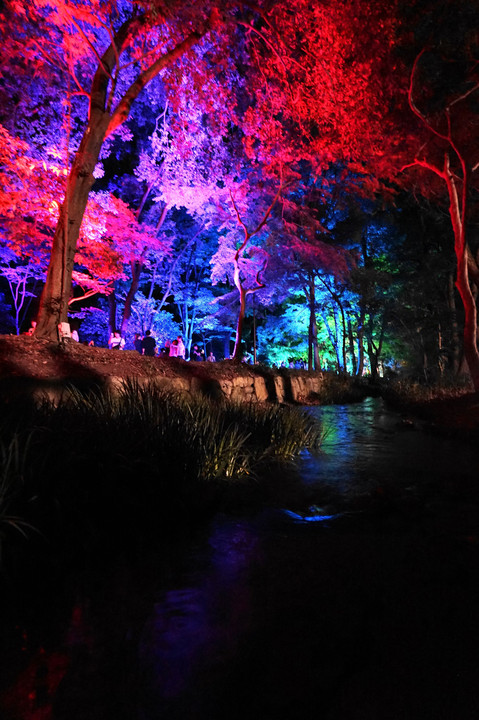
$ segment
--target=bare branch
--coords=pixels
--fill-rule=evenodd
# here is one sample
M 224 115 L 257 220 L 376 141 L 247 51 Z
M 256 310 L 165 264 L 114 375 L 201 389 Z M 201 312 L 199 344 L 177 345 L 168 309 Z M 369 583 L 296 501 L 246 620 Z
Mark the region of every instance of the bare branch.
M 248 231 L 247 227 L 241 217 L 232 193 L 231 188 L 229 191 L 230 196 L 233 206 L 239 225 L 243 228 L 245 237 L 244 241 L 238 250 L 238 253 L 245 246 L 251 236 Z
M 263 218 L 254 231 L 250 233 L 250 237 L 258 233 L 263 228 L 267 221 L 281 193 L 284 188 L 283 182 L 281 182 L 279 187 L 270 205 L 264 214 Z
M 400 172 L 411 167 L 419 166 L 430 170 L 440 177 L 445 180 L 446 178 L 445 173 L 432 163 L 425 160 L 421 160 L 416 158 L 413 162 L 403 166 Z
M 84 32 L 81 27 L 70 14 L 70 19 L 73 25 L 78 31 L 92 51 L 97 59 L 98 62 L 101 66 L 104 72 L 108 75 L 111 80 L 113 79 L 107 67 L 103 63 L 103 59 L 99 54 L 95 47 L 88 38 Z
M 244 21 L 239 21 L 238 24 L 245 27 L 249 30 L 257 34 L 265 43 L 276 56 L 283 66 L 286 73 L 287 71 L 286 64 L 281 56 L 271 42 L 265 37 L 263 33 L 258 30 L 252 25 Z
M 465 99 L 470 95 L 476 91 L 479 90 L 479 83 L 473 87 L 451 102 L 448 107 L 450 108 L 451 107 Z
M 426 51 L 425 47 L 418 55 L 415 60 L 412 68 L 408 92 L 408 99 L 410 107 L 413 112 L 424 124 L 430 131 L 438 137 L 448 142 L 451 142 L 451 138 L 441 133 L 433 127 L 424 114 L 419 109 L 416 104 L 413 96 L 414 88 L 414 79 L 420 59 Z

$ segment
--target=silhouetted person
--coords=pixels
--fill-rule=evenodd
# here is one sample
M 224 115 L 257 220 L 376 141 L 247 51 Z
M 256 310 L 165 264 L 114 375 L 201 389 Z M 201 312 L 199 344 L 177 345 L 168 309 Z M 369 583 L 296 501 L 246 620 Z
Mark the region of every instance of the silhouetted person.
M 151 335 L 151 331 L 147 330 L 144 337 L 142 341 L 142 349 L 143 355 L 153 357 L 155 356 L 156 341 Z
M 135 350 L 141 354 L 143 350 L 142 345 L 142 337 L 139 333 L 135 333 L 134 338 L 134 346 Z

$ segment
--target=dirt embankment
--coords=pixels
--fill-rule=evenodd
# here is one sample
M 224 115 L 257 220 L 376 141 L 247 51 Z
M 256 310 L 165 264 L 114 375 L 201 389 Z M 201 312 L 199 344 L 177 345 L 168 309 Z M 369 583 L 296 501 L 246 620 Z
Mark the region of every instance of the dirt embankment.
M 43 380 L 74 379 L 106 379 L 112 377 L 139 377 L 144 378 L 162 376 L 177 376 L 184 372 L 191 371 L 192 366 L 204 366 L 203 371 L 213 375 L 226 374 L 229 363 L 187 363 L 182 360 L 156 357 L 145 357 L 133 350 L 129 351 L 111 350 L 107 348 L 86 346 L 69 339 L 61 344 L 24 335 L 25 336 L 0 336 L 0 378 L 11 377 Z
M 106 381 L 110 378 L 177 378 L 183 375 L 196 375 L 213 380 L 231 378 L 242 373 L 266 373 L 267 369 L 258 370 L 251 366 L 234 365 L 229 361 L 217 363 L 199 362 L 186 362 L 178 359 L 141 357 L 136 351 L 119 351 L 96 347 L 91 347 L 69 340 L 62 344 L 27 336 L 10 336 L 0 336 L 0 381 L 5 384 L 14 379 L 48 381 L 67 380 Z M 479 443 L 479 394 L 470 392 L 453 397 L 444 397 L 429 401 L 397 406 L 402 413 L 422 420 L 441 429 L 476 437 Z

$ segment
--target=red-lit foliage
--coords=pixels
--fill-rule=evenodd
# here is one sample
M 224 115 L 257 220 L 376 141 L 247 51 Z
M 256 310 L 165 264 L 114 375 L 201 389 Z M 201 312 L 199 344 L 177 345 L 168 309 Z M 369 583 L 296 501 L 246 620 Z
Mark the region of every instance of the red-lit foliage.
M 382 109 L 389 98 L 388 85 L 381 82 L 389 63 L 388 48 L 395 28 L 391 3 L 385 11 L 381 2 L 320 3 L 316 6 L 304 0 L 296 0 L 293 10 L 288 2 L 259 3 L 253 8 L 232 0 L 217 6 L 214 2 L 124 3 L 67 3 L 60 0 L 53 6 L 45 1 L 26 7 L 14 1 L 9 5 L 17 23 L 9 49 L 14 54 L 21 40 L 23 53 L 38 73 L 52 73 L 64 83 L 65 97 L 77 104 L 75 122 L 85 128 L 68 176 L 66 196 L 54 236 L 47 280 L 42 298 L 38 328 L 39 335 L 54 334 L 58 320 L 65 320 L 75 253 L 96 162 L 105 139 L 122 125 L 141 89 L 161 73 L 176 113 L 175 135 L 180 152 L 185 158 L 195 150 L 194 136 L 206 121 L 212 137 L 226 135 L 228 127 L 239 126 L 248 156 L 267 173 L 307 157 L 318 171 L 328 162 L 339 159 L 360 163 L 362 168 L 378 160 Z M 195 118 L 180 111 L 188 107 L 197 109 Z M 83 109 L 73 97 L 84 98 Z
M 477 260 L 477 245 L 471 233 L 471 223 L 477 211 L 477 191 L 479 187 L 479 149 L 478 118 L 479 78 L 477 60 L 479 49 L 476 18 L 479 7 L 477 2 L 461 2 L 443 2 L 435 11 L 435 22 L 432 27 L 421 3 L 413 3 L 418 26 L 423 28 L 422 41 L 411 65 L 408 87 L 408 101 L 410 110 L 418 125 L 416 145 L 405 160 L 404 173 L 405 182 L 417 182 L 421 193 L 441 202 L 440 194 L 442 190 L 448 209 L 453 233 L 456 262 L 456 284 L 464 309 L 464 352 L 475 389 L 479 391 L 479 359 L 477 329 L 477 295 L 479 287 L 479 266 Z
M 46 159 L 40 160 L 34 157 L 28 144 L 11 136 L 6 129 L 0 126 L 0 180 L 4 191 L 0 196 L 0 219 L 5 233 L 4 248 L 12 252 L 21 266 L 26 261 L 40 273 L 46 272 L 50 254 L 52 239 L 59 214 L 59 199 L 64 195 L 67 170 L 61 165 L 61 153 L 52 146 L 45 155 Z M 68 304 L 99 293 L 108 294 L 115 279 L 124 277 L 124 266 L 144 254 L 146 249 L 163 252 L 168 248 L 164 240 L 158 239 L 155 228 L 139 223 L 135 214 L 120 200 L 109 193 L 92 193 L 86 209 L 79 239 L 75 261 L 77 269 L 73 271 L 73 283 L 78 289 L 68 297 Z

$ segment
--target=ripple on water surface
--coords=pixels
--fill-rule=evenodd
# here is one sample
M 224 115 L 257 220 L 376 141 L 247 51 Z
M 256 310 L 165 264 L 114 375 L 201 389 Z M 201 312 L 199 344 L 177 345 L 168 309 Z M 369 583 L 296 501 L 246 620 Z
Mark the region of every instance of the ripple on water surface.
M 321 453 L 317 458 L 306 453 L 301 462 L 301 473 L 305 484 L 327 486 L 339 494 L 352 495 L 369 491 L 379 486 L 394 484 L 399 486 L 443 480 L 452 477 L 468 476 L 479 469 L 479 455 L 475 448 L 461 444 L 456 440 L 425 432 L 416 425 L 402 421 L 398 414 L 387 409 L 381 399 L 369 398 L 361 403 L 343 406 L 327 406 L 312 408 L 311 412 L 324 423 L 325 437 Z

